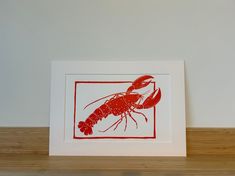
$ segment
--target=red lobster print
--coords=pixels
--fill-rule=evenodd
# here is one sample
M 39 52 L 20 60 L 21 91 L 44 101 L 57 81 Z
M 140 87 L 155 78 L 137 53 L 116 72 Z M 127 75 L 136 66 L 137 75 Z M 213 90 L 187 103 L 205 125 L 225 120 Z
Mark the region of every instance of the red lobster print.
M 137 122 L 132 115 L 132 113 L 140 114 L 144 117 L 146 122 L 147 122 L 147 117 L 141 112 L 136 111 L 136 109 L 148 109 L 153 107 L 160 101 L 161 97 L 161 92 L 160 88 L 151 93 L 145 100 L 141 105 L 140 102 L 143 98 L 143 95 L 133 91 L 147 86 L 150 84 L 153 77 L 149 75 L 143 75 L 136 79 L 132 84 L 127 90 L 126 92 L 117 93 L 106 96 L 94 101 L 87 105 L 84 109 L 90 105 L 105 98 L 112 96 L 112 98 L 106 101 L 105 102 L 105 103 L 100 106 L 91 114 L 89 116 L 85 121 L 80 121 L 78 124 L 78 128 L 80 128 L 80 131 L 86 135 L 92 135 L 93 133 L 93 129 L 92 131 L 93 126 L 97 124 L 100 119 L 100 121 L 105 118 L 106 118 L 111 114 L 115 116 L 120 116 L 120 119 L 118 120 L 108 128 L 101 132 L 104 132 L 115 126 L 114 131 L 118 127 L 121 122 L 122 122 L 124 118 L 126 123 L 124 131 L 126 131 L 127 125 L 127 116 L 128 116 L 135 122 L 136 126 L 137 129 L 139 127 L 138 126 Z

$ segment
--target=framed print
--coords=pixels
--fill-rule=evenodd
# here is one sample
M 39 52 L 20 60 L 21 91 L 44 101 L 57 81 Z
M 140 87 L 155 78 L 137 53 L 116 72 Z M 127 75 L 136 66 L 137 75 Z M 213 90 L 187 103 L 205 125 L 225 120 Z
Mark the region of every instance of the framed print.
M 89 156 L 186 156 L 185 121 L 184 63 L 183 61 L 169 61 L 165 62 L 155 61 L 137 61 L 133 62 L 121 61 L 117 62 L 103 61 L 54 61 L 52 64 L 51 89 L 50 138 L 49 154 L 54 155 Z

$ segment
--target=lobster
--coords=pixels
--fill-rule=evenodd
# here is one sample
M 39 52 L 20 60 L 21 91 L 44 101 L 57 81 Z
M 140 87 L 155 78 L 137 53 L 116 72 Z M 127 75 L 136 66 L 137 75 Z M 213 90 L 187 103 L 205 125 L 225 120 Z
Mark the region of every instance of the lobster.
M 92 135 L 93 133 L 93 129 L 92 131 L 93 126 L 103 119 L 108 117 L 111 114 L 115 116 L 120 116 L 120 119 L 119 119 L 108 128 L 100 132 L 105 132 L 111 128 L 115 126 L 114 131 L 118 127 L 121 122 L 125 119 L 125 126 L 124 131 L 126 131 L 127 125 L 127 115 L 133 120 L 136 125 L 136 129 L 138 126 L 137 122 L 132 115 L 132 113 L 141 114 L 147 123 L 147 119 L 146 115 L 141 112 L 136 111 L 136 109 L 148 109 L 154 107 L 160 101 L 161 97 L 161 89 L 159 88 L 155 90 L 146 98 L 142 104 L 140 104 L 141 100 L 143 100 L 144 96 L 144 95 L 132 91 L 148 86 L 151 82 L 153 78 L 153 76 L 147 75 L 143 75 L 136 79 L 132 84 L 127 90 L 126 92 L 122 92 L 109 95 L 101 98 L 92 102 L 87 105 L 86 105 L 84 109 L 88 107 L 90 105 L 105 98 L 113 96 L 108 100 L 107 100 L 101 105 L 96 109 L 89 116 L 85 121 L 81 121 L 78 123 L 78 127 L 83 134 L 84 132 L 84 135 Z

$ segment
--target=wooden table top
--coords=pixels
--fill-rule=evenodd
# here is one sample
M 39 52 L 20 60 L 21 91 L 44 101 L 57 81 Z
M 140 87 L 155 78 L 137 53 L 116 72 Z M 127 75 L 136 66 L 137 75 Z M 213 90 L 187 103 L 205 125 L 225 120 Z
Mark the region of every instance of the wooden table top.
M 175 175 L 214 175 L 235 175 L 235 156 L 213 156 L 209 155 L 199 156 L 188 156 L 187 158 L 181 157 L 65 157 L 59 156 L 37 155 L 8 154 L 7 154 L 0 154 L 0 175 L 5 175 L 9 176 L 14 175 L 52 175 L 118 175 L 136 175 L 140 176 L 151 175 L 164 175 L 168 176 Z

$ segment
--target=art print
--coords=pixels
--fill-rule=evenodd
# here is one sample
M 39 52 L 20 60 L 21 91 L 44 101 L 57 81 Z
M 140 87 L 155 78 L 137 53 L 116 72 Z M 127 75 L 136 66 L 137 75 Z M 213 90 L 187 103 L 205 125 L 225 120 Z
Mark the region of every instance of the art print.
M 76 62 L 71 64 L 70 62 L 56 62 L 55 67 L 53 72 L 56 74 L 52 75 L 52 105 L 51 105 L 50 153 L 52 155 L 53 153 L 57 155 L 85 155 L 86 156 L 98 155 L 109 156 L 131 155 L 131 156 L 147 156 L 152 155 L 164 156 L 164 155 L 178 155 L 177 150 L 173 147 L 185 143 L 184 111 L 178 111 L 176 106 L 181 107 L 175 103 L 177 95 L 176 92 L 180 93 L 183 96 L 183 92 L 174 86 L 177 85 L 175 78 L 177 77 L 179 82 L 183 83 L 183 78 L 177 69 L 170 71 L 168 69 L 168 64 L 158 63 L 153 62 L 153 63 L 127 63 L 133 66 L 136 66 L 131 69 L 127 69 L 124 62 L 102 62 L 91 63 L 91 62 Z M 107 68 L 113 68 L 113 70 L 104 71 L 103 69 L 97 69 L 97 64 Z M 185 154 L 185 147 L 181 148 L 178 150 L 179 153 Z M 130 146 L 135 146 L 135 150 L 127 151 L 126 148 L 129 148 Z M 115 69 L 115 65 L 123 66 L 123 70 Z M 92 66 L 95 68 L 88 72 L 88 69 L 85 69 Z M 181 63 L 176 64 L 176 68 L 181 67 Z M 109 150 L 105 150 L 105 147 L 107 145 L 109 146 Z M 139 67 L 139 71 L 136 71 L 135 67 Z M 156 67 L 152 67 L 153 63 L 156 64 Z M 177 100 L 184 102 L 182 98 Z M 180 117 L 179 114 L 182 114 L 183 117 Z M 140 67 L 146 64 L 145 67 Z M 156 70 L 152 68 L 159 68 Z M 175 141 L 176 138 L 180 140 Z M 180 133 L 181 135 L 175 136 Z M 143 69 L 149 67 L 149 69 Z M 152 152 L 151 149 L 155 149 Z

